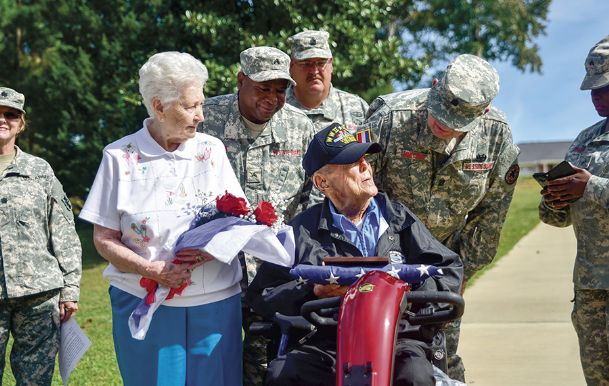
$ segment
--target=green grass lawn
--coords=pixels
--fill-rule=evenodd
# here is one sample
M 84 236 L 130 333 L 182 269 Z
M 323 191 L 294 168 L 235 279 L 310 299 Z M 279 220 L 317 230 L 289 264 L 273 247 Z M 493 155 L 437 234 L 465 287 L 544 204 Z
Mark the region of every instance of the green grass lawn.
M 531 177 L 521 177 L 518 181 L 512 202 L 507 215 L 502 231 L 496 256 L 492 263 L 476 274 L 469 280 L 468 286 L 472 286 L 476 279 L 483 275 L 485 271 L 493 267 L 495 263 L 501 259 L 516 243 L 521 238 L 539 223 L 538 212 L 538 207 L 541 197 L 539 193 L 541 188 L 537 182 Z
M 104 260 L 97 255 L 92 243 L 92 231 L 90 226 L 83 224 L 79 224 L 79 233 L 83 246 L 83 274 L 81 286 L 81 299 L 76 319 L 92 342 L 92 346 L 82 359 L 70 377 L 69 385 L 120 385 L 121 381 L 114 353 L 111 329 L 111 313 L 107 292 L 108 284 L 102 277 L 102 272 L 106 265 Z M 504 226 L 498 251 L 495 261 L 507 253 L 520 238 L 526 234 L 538 223 L 537 209 L 540 188 L 531 177 L 519 179 L 515 194 Z M 11 373 L 7 355 L 7 364 L 2 385 L 14 385 L 15 383 Z M 52 385 L 62 385 L 57 368 Z M 470 284 L 481 275 L 476 275 L 470 282 Z

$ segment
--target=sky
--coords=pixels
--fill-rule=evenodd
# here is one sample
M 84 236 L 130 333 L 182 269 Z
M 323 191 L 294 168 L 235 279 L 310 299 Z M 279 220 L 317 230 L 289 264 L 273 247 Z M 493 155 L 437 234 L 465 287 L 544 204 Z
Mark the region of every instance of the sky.
M 602 119 L 595 111 L 590 98 L 590 91 L 581 91 L 579 88 L 585 74 L 584 61 L 592 46 L 609 34 L 609 1 L 601 0 L 554 0 L 551 5 L 545 34 L 534 40 L 540 48 L 539 52 L 542 60 L 542 74 L 527 72 L 523 73 L 508 63 L 493 63 L 499 72 L 501 85 L 500 91 L 493 104 L 505 113 L 511 126 L 515 143 L 555 141 L 565 140 L 572 141 L 580 131 Z

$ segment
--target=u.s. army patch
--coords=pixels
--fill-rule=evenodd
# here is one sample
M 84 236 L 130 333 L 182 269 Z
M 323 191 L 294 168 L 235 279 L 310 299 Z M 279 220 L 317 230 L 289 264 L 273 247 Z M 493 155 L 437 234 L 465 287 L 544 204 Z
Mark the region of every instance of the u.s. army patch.
M 519 176 L 519 173 L 520 169 L 518 164 L 513 164 L 508 170 L 505 175 L 505 182 L 510 185 L 514 184 L 517 180 Z

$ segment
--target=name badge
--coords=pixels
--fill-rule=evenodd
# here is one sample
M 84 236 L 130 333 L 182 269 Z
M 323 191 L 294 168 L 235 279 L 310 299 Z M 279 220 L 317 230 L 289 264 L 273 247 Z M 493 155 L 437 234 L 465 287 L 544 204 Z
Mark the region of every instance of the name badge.
M 411 151 L 406 150 L 401 152 L 402 157 L 413 160 L 423 160 L 427 159 L 427 155 L 423 153 Z
M 272 150 L 272 155 L 279 156 L 300 156 L 303 152 L 299 149 L 274 149 L 276 150 Z
M 464 163 L 463 166 L 463 170 L 476 171 L 486 171 L 492 169 L 494 165 L 494 163 L 490 162 L 488 163 Z

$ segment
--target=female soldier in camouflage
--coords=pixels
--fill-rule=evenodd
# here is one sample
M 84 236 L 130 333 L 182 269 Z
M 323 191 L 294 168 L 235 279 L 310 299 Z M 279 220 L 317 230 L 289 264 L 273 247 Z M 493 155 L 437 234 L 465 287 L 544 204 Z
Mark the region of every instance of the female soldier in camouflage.
M 49 164 L 42 159 L 23 152 L 15 144 L 17 135 L 25 129 L 24 96 L 12 89 L 0 87 L 0 382 L 4 369 L 4 360 L 9 334 L 13 336 L 14 342 L 11 353 L 11 366 L 17 385 L 50 385 L 59 346 L 60 321 L 65 321 L 78 309 L 79 287 L 81 272 L 81 246 L 74 227 L 74 220 L 69 201 Z

